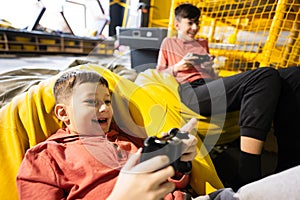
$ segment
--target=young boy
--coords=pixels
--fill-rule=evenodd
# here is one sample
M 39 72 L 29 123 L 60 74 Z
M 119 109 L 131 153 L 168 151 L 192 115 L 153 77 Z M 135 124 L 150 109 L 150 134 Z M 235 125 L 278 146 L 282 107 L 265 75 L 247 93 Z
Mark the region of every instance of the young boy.
M 232 111 L 240 111 L 239 126 L 240 124 L 240 153 L 238 173 L 233 184 L 229 187 L 236 189 L 245 184 L 257 180 L 261 178 L 261 155 L 264 142 L 267 134 L 270 130 L 280 93 L 280 78 L 277 71 L 269 67 L 261 68 L 244 72 L 234 76 L 222 78 L 216 80 L 216 76 L 211 68 L 213 57 L 209 55 L 208 41 L 195 39 L 197 33 L 199 29 L 199 24 L 200 10 L 191 4 L 182 4 L 175 8 L 175 27 L 178 33 L 176 37 L 166 38 L 162 42 L 158 60 L 157 70 L 161 72 L 172 73 L 179 83 L 179 92 L 182 102 L 194 111 L 205 116 L 210 116 L 214 114 L 225 114 Z
M 111 103 L 111 96 L 108 86 L 108 82 L 101 76 L 95 72 L 80 70 L 71 70 L 64 73 L 56 82 L 53 90 L 56 102 L 55 110 L 54 111 L 57 117 L 64 122 L 65 128 L 60 129 L 44 142 L 39 144 L 27 151 L 19 171 L 17 178 L 17 183 L 20 199 L 122 199 L 126 193 L 126 198 L 132 199 L 136 199 L 141 196 L 145 199 L 161 198 L 174 189 L 174 184 L 167 181 L 168 177 L 172 177 L 174 174 L 172 167 L 164 167 L 168 158 L 160 157 L 153 161 L 148 160 L 139 165 L 153 164 L 153 166 L 147 168 L 151 171 L 141 171 L 136 168 L 123 170 L 122 175 L 128 178 L 127 185 L 121 186 L 117 183 L 117 189 L 113 189 L 120 171 L 131 155 L 139 150 L 137 149 L 143 145 L 143 138 L 134 137 L 133 134 L 126 134 L 117 127 L 113 120 L 113 111 Z M 189 134 L 189 138 L 183 141 L 184 155 L 180 158 L 185 161 L 190 161 L 195 157 L 197 138 Z M 153 169 L 153 176 L 148 176 Z M 142 182 L 146 185 L 137 185 Z M 135 190 L 131 192 L 126 189 Z

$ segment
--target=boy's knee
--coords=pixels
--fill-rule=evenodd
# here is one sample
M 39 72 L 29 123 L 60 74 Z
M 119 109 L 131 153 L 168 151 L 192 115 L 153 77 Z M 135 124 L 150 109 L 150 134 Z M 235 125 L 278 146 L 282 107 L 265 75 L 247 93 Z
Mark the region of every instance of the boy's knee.
M 260 69 L 260 70 L 268 76 L 278 78 L 280 77 L 279 74 L 278 70 L 275 69 L 271 67 L 263 67 L 258 69 Z
M 279 93 L 281 89 L 281 80 L 279 72 L 275 69 L 271 67 L 262 67 L 264 68 L 259 68 L 261 71 L 263 75 L 264 73 L 265 84 L 269 85 L 272 89 L 273 92 L 279 91 L 277 92 Z

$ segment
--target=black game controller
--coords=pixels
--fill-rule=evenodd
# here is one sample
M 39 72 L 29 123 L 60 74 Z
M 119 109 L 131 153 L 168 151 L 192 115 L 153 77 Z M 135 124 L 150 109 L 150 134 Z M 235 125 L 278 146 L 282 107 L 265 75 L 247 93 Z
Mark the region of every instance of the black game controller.
M 169 157 L 170 161 L 170 165 L 174 167 L 175 171 L 177 171 L 186 174 L 190 173 L 192 168 L 192 163 L 190 162 L 186 162 L 180 161 L 180 159 L 182 152 L 182 143 L 181 139 L 186 139 L 188 138 L 188 134 L 184 132 L 182 132 L 177 128 L 173 128 L 168 132 L 169 133 L 161 138 L 154 136 L 148 137 L 144 142 L 144 146 L 143 151 L 141 157 L 141 162 L 149 159 L 158 155 L 166 155 Z
M 207 62 L 211 61 L 211 57 L 207 54 L 203 55 L 198 54 L 194 54 L 191 56 L 196 57 L 198 58 L 194 60 L 195 65 L 199 65 L 205 62 Z

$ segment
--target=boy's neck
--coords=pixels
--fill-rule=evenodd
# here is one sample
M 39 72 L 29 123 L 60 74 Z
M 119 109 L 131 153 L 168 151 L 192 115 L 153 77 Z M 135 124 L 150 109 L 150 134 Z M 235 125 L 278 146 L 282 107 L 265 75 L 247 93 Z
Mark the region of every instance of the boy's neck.
M 178 33 L 177 38 L 185 42 L 191 41 L 195 41 L 197 39 L 189 37 L 185 35 L 182 35 Z

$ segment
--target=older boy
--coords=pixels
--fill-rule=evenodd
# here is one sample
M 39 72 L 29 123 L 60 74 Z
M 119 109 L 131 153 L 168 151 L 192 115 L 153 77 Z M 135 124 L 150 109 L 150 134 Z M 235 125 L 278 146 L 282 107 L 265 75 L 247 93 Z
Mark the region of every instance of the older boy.
M 163 157 L 159 157 L 147 163 L 141 163 L 140 165 L 154 164 L 154 166 L 148 167 L 148 171 L 144 171 L 138 170 L 138 166 L 132 168 L 127 166 L 122 172 L 122 178 L 127 177 L 129 180 L 122 191 L 120 184 L 116 185 L 117 189 L 113 189 L 120 171 L 127 161 L 129 157 L 143 145 L 143 138 L 134 137 L 134 134 L 128 134 L 119 129 L 113 120 L 113 111 L 111 103 L 111 96 L 108 86 L 108 82 L 101 76 L 95 72 L 80 70 L 72 70 L 64 73 L 56 82 L 54 88 L 54 94 L 56 102 L 55 113 L 58 118 L 64 122 L 65 128 L 60 129 L 44 142 L 39 144 L 27 151 L 19 171 L 17 178 L 17 183 L 20 199 L 107 199 L 120 199 L 124 198 L 135 199 L 144 199 L 163 198 L 166 194 L 174 189 L 174 184 L 167 181 L 169 177 L 174 176 L 174 170 L 170 167 L 163 167 L 160 171 L 159 169 L 167 163 L 169 158 Z M 193 136 L 189 134 L 189 138 L 183 141 L 184 155 L 180 158 L 184 161 L 190 161 L 195 157 L 197 139 Z M 158 170 L 153 176 L 145 176 L 154 170 Z M 135 189 L 135 191 L 127 191 L 126 188 Z M 140 182 L 146 185 L 135 185 Z
M 199 29 L 199 21 L 200 13 L 199 9 L 191 4 L 181 4 L 175 10 L 175 27 L 178 33 L 177 37 L 167 38 L 163 40 L 159 54 L 157 70 L 173 74 L 176 79 L 180 84 L 179 91 L 182 102 L 199 114 L 206 116 L 240 110 L 240 116 L 239 120 L 240 130 L 240 149 L 239 168 L 235 183 L 231 187 L 236 189 L 245 184 L 261 178 L 261 155 L 264 142 L 267 134 L 270 130 L 281 89 L 280 78 L 277 71 L 268 67 L 258 69 L 244 72 L 234 76 L 222 78 L 216 80 L 216 76 L 211 68 L 213 57 L 209 55 L 208 43 L 204 40 L 199 40 L 195 39 L 197 33 Z

